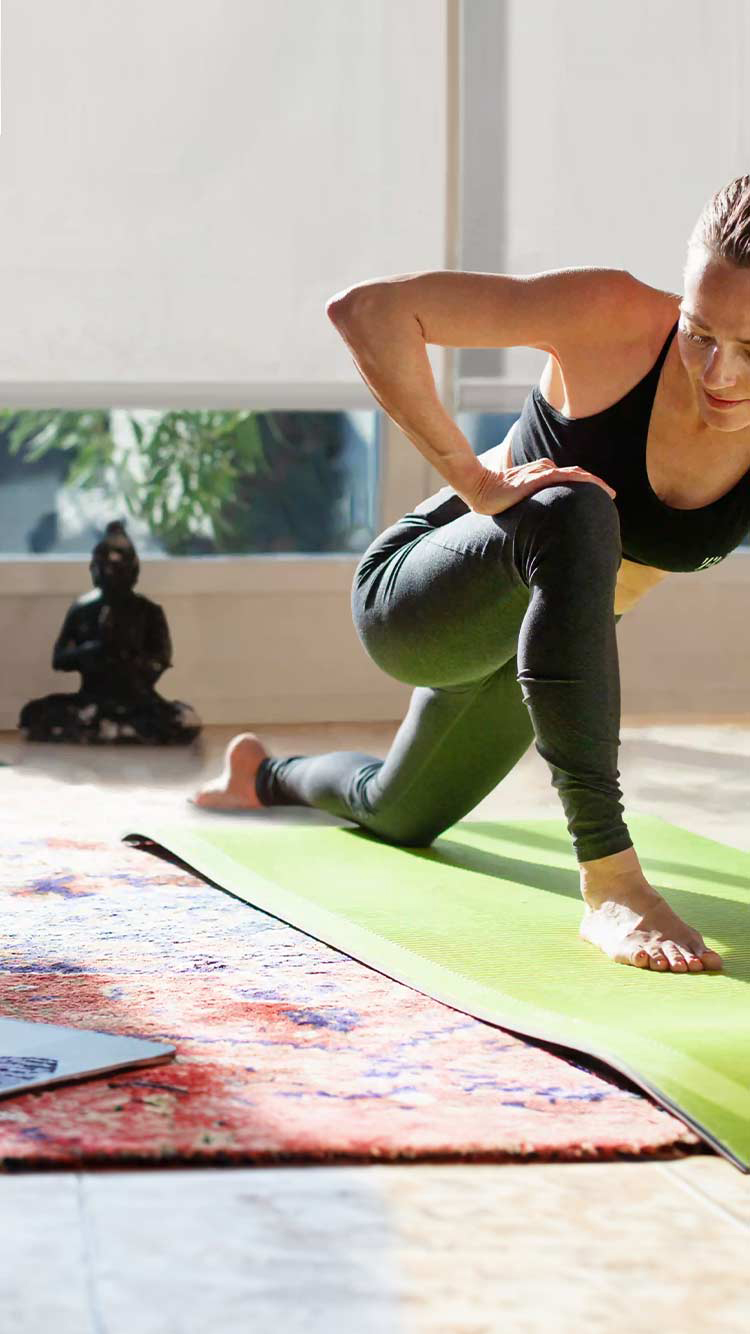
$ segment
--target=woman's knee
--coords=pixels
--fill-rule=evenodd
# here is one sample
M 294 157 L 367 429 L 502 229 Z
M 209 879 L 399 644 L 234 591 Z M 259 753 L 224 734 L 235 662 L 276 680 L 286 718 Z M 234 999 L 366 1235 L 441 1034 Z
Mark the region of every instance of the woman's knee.
M 579 569 L 608 580 L 615 577 L 622 558 L 621 538 L 618 512 L 609 495 L 595 483 L 582 482 L 545 487 L 533 493 L 517 506 L 513 534 L 513 555 L 516 568 L 526 587 L 531 588 L 542 579 L 562 577 L 567 581 L 574 577 Z M 513 508 L 506 513 L 514 515 Z
M 363 826 L 383 841 L 395 846 L 408 847 L 428 847 L 444 831 L 444 827 L 436 827 L 434 821 L 429 823 L 423 820 L 391 819 L 372 817 L 367 821 L 362 821 Z
M 592 536 L 598 540 L 604 539 L 616 545 L 620 544 L 620 530 L 619 515 L 614 502 L 600 485 L 595 483 L 582 482 L 546 488 L 536 495 L 541 497 L 549 517 L 549 525 L 555 535 Z
M 616 572 L 622 560 L 622 548 L 619 515 L 613 500 L 598 484 L 583 482 L 545 488 L 533 495 L 545 512 L 536 532 L 536 540 L 532 544 L 536 558 L 552 551 L 559 557 L 562 549 L 565 553 L 564 567 L 571 574 L 579 563 L 592 573 L 597 568 L 606 573 Z

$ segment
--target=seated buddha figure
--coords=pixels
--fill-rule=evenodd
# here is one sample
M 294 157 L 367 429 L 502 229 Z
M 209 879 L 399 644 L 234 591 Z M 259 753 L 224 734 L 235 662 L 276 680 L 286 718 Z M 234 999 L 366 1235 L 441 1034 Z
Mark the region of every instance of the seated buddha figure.
M 137 553 L 121 521 L 108 523 L 103 539 L 95 545 L 89 567 L 94 589 L 78 597 L 68 610 L 53 650 L 52 666 L 55 670 L 80 672 L 82 684 L 77 692 L 50 694 L 25 703 L 17 723 L 27 740 L 76 743 L 127 742 L 172 745 L 190 744 L 201 732 L 201 722 L 189 704 L 165 699 L 153 687 L 164 671 L 172 665 L 172 646 L 166 618 L 161 606 L 134 591 L 140 568 Z

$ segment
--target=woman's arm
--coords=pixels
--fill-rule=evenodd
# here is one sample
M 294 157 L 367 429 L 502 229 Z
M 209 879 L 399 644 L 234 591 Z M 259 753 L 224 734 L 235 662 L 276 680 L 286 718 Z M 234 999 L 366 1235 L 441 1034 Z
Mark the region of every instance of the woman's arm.
M 368 300 L 356 299 L 356 293 L 342 304 L 330 301 L 326 311 L 349 350 L 359 373 L 376 400 L 407 437 L 450 485 L 469 503 L 486 471 L 486 466 L 479 462 L 467 438 L 444 408 L 439 397 L 418 318 L 378 294 Z
M 427 343 L 455 347 L 496 347 L 529 346 L 543 349 L 565 359 L 566 349 L 605 342 L 615 321 L 620 331 L 637 323 L 643 312 L 634 295 L 636 280 L 625 271 L 602 269 L 570 269 L 520 276 L 450 270 L 401 275 L 360 284 L 330 298 L 325 310 L 352 354 L 357 369 L 378 402 L 423 455 L 464 499 L 480 494 L 487 480 L 487 464 L 479 462 L 468 440 L 440 403 L 426 347 Z

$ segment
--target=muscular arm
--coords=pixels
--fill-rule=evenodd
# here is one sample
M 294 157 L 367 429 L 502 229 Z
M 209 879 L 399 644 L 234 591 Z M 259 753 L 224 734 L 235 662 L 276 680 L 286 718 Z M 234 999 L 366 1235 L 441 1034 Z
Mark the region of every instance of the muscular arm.
M 334 294 L 325 307 L 327 314 L 351 352 L 360 375 L 382 407 L 428 461 L 468 504 L 474 495 L 480 496 L 487 477 L 468 441 L 439 399 L 426 345 L 460 348 L 528 346 L 543 349 L 565 364 L 569 348 L 598 348 L 616 322 L 621 339 L 641 328 L 642 312 L 636 296 L 641 286 L 628 271 L 602 268 L 573 268 L 522 275 L 446 270 L 390 275 L 364 282 Z

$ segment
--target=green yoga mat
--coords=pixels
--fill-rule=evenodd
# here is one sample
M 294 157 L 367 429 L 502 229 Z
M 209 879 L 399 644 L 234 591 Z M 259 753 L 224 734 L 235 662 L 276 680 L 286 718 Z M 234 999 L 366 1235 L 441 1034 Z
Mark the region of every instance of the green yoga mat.
M 628 825 L 647 879 L 723 958 L 723 973 L 659 973 L 613 962 L 577 934 L 583 911 L 577 865 L 563 819 L 502 822 L 460 821 L 425 849 L 387 845 L 359 826 L 256 822 L 246 814 L 215 818 L 210 821 L 142 827 L 122 833 L 125 842 L 158 844 L 220 888 L 396 980 L 465 1013 L 518 1033 L 592 1054 L 626 1075 L 686 1122 L 744 1173 L 750 1166 L 750 854 L 647 815 L 628 816 Z

